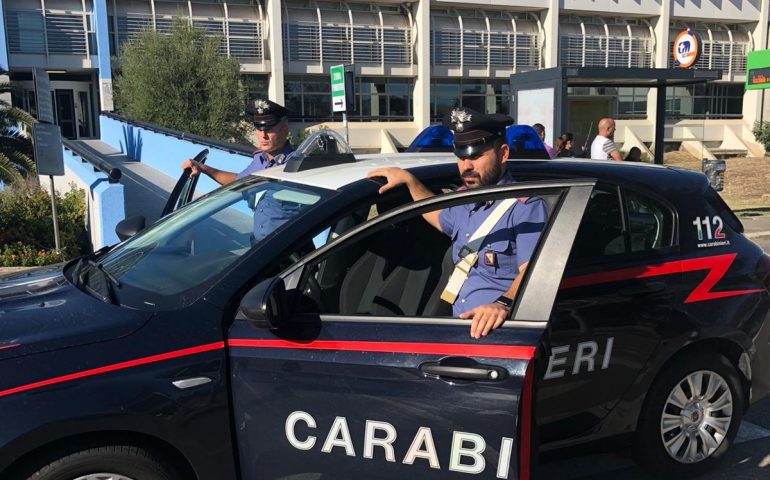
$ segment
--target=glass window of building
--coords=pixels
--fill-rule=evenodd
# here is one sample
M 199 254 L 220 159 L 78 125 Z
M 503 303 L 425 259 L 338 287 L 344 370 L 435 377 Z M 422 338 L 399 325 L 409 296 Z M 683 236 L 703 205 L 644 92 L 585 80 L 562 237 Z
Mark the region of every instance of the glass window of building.
M 433 79 L 431 86 L 431 121 L 439 121 L 455 107 L 467 107 L 487 114 L 492 113 L 510 114 L 511 97 L 509 80 L 505 79 L 498 80 L 476 79 Z
M 647 117 L 647 97 L 649 89 L 640 87 L 568 87 L 567 93 L 570 99 L 583 105 L 587 102 L 605 111 L 599 115 L 608 115 L 618 120 L 635 119 L 643 119 Z
M 647 99 L 649 88 L 629 87 L 619 87 L 617 90 L 617 106 L 616 110 L 612 116 L 617 119 L 643 119 L 647 117 Z
M 5 0 L 3 7 L 8 53 L 84 55 L 95 54 L 96 48 L 91 3 L 69 0 L 52 0 L 44 2 L 45 10 L 41 10 L 41 2 L 31 2 L 27 0 Z
M 249 102 L 259 98 L 266 99 L 268 96 L 268 89 L 269 79 L 267 75 L 242 75 L 241 80 L 246 101 Z
M 348 112 L 349 121 L 413 121 L 412 105 L 413 99 L 414 79 L 394 77 L 356 77 L 355 93 L 356 97 L 356 112 Z M 290 111 L 290 121 L 332 121 L 342 119 L 340 114 L 333 115 L 331 107 L 331 94 L 329 77 L 325 75 L 286 75 L 284 84 L 285 92 L 285 105 Z
M 739 119 L 743 117 L 742 112 L 744 88 L 744 84 L 715 83 L 711 84 L 699 84 L 681 87 L 667 87 L 666 106 L 666 114 L 668 118 L 677 119 Z

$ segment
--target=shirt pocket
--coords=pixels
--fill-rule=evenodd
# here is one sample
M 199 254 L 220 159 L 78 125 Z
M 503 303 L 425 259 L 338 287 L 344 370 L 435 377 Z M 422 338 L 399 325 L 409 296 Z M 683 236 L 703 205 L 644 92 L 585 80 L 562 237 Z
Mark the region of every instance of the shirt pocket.
M 488 243 L 483 244 L 479 257 L 479 264 L 487 271 L 498 276 L 510 276 L 516 271 L 516 250 L 515 243 L 510 240 L 504 239 Z

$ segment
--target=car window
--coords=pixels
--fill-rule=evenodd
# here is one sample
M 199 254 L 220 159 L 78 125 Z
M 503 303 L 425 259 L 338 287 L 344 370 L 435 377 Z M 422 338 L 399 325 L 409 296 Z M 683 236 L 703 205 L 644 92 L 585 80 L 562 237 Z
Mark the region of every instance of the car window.
M 409 213 L 390 220 L 376 229 L 371 229 L 333 249 L 306 267 L 301 297 L 297 304 L 299 313 L 355 315 L 452 317 L 452 306 L 439 298 L 458 260 L 453 249 L 453 238 L 432 227 L 421 216 Z M 509 231 L 492 233 L 485 239 L 479 252 L 477 267 L 494 279 L 494 288 L 490 288 L 488 303 L 492 302 L 509 287 L 513 277 L 503 279 L 495 272 L 516 271 L 514 252 L 521 251 L 523 255 L 530 255 L 537 245 L 538 239 L 558 199 L 558 194 L 519 198 L 519 211 L 541 209 L 545 213 L 543 223 L 521 224 L 516 232 Z M 453 208 L 471 208 L 485 207 L 485 202 L 476 202 Z M 525 239 L 534 233 L 532 246 L 525 246 Z M 461 245 L 462 240 L 455 237 L 455 245 Z M 521 243 L 516 241 L 521 231 Z
M 602 185 L 595 188 L 592 192 L 574 242 L 569 260 L 571 264 L 594 262 L 608 256 L 625 253 L 626 249 L 619 189 L 613 186 Z
M 605 261 L 619 255 L 656 250 L 672 246 L 674 242 L 674 216 L 671 210 L 662 203 L 638 192 L 627 190 L 622 195 L 619 187 L 611 185 L 599 185 L 593 190 L 574 242 L 569 261 L 570 265 L 583 265 Z
M 116 247 L 100 260 L 102 268 L 122 285 L 117 292 L 118 302 L 135 308 L 154 309 L 173 308 L 195 299 L 187 292 L 196 287 L 205 287 L 206 283 L 252 249 L 258 247 L 266 238 L 280 233 L 282 226 L 298 218 L 308 210 L 333 194 L 333 192 L 295 184 L 257 179 L 252 177 L 216 191 L 188 205 L 146 230 Z
M 667 207 L 651 198 L 632 191 L 626 191 L 625 199 L 628 218 L 630 245 L 630 252 L 639 252 L 656 250 L 673 245 L 673 214 Z

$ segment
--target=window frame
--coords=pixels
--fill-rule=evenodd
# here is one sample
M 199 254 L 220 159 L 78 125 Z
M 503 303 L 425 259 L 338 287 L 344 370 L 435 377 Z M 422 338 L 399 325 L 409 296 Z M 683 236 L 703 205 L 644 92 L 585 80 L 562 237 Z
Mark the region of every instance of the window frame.
M 624 242 L 625 252 L 595 257 L 587 257 L 576 261 L 572 259 L 571 254 L 568 260 L 567 269 L 580 269 L 597 265 L 604 265 L 610 263 L 632 261 L 638 259 L 656 257 L 680 252 L 678 210 L 667 200 L 658 194 L 642 188 L 632 187 L 619 183 L 598 181 L 595 188 L 611 188 L 616 191 L 618 200 L 620 203 L 621 225 Z M 672 227 L 670 245 L 654 249 L 638 251 L 631 251 L 630 224 L 630 218 L 627 205 L 628 192 L 650 199 L 656 203 L 671 215 Z
M 501 186 L 467 190 L 434 196 L 424 200 L 407 204 L 386 212 L 352 228 L 339 237 L 314 250 L 278 275 L 284 281 L 287 291 L 297 295 L 299 288 L 304 286 L 313 267 L 341 248 L 345 248 L 358 240 L 359 235 L 371 235 L 386 228 L 395 221 L 411 218 L 436 209 L 465 204 L 477 197 L 496 199 L 506 198 L 519 191 L 531 192 L 537 190 L 547 193 L 561 191 L 554 205 L 537 247 L 533 253 L 531 264 L 524 275 L 509 318 L 526 318 L 526 321 L 507 321 L 504 327 L 542 327 L 547 324 L 573 240 L 590 194 L 596 183 L 594 179 L 562 179 L 556 180 L 517 183 Z M 344 322 L 447 324 L 468 324 L 469 320 L 441 317 L 431 317 L 330 314 L 321 313 L 315 314 L 291 313 L 292 321 L 300 323 L 307 322 L 314 323 L 327 321 Z M 563 261 L 554 268 L 537 268 L 538 263 L 552 261 L 548 256 L 556 256 L 563 253 Z M 533 282 L 538 285 L 537 292 L 527 286 Z

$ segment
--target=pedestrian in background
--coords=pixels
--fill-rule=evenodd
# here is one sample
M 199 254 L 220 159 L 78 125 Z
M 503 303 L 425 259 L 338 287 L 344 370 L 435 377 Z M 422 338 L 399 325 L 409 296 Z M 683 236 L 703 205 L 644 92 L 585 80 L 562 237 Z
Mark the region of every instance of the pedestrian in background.
M 556 157 L 574 157 L 576 156 L 573 150 L 574 146 L 574 135 L 569 132 L 565 132 L 560 135 L 556 140 Z
M 591 145 L 591 159 L 602 160 L 616 160 L 621 161 L 622 157 L 619 149 L 613 140 L 616 128 L 615 122 L 612 118 L 607 117 L 600 119 L 598 126 L 598 133 Z
M 624 160 L 626 161 L 630 161 L 641 162 L 641 150 L 637 147 L 632 147 L 628 153 Z
M 543 142 L 546 150 L 551 159 L 556 158 L 556 154 L 553 148 L 545 142 L 545 127 L 539 123 L 535 123 L 532 127 L 537 133 Z

